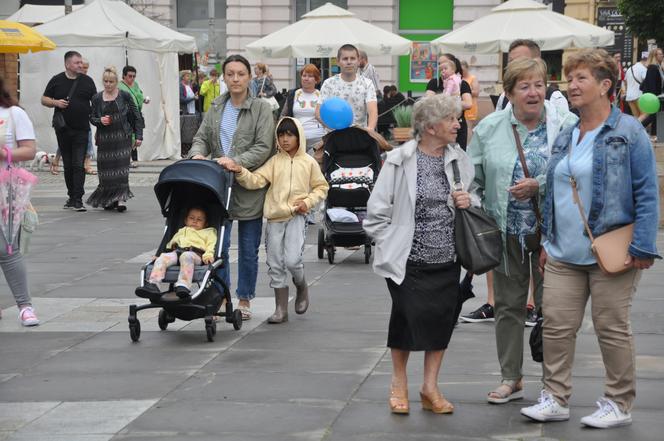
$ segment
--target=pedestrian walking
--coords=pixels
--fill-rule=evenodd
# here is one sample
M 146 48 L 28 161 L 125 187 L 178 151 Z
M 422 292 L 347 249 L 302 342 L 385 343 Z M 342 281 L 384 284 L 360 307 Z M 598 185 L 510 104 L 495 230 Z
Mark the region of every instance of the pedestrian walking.
M 657 95 L 664 93 L 664 51 L 660 48 L 655 48 L 650 51 L 646 62 L 647 66 L 646 75 L 639 89 L 644 93 L 650 93 Z M 657 127 L 656 114 L 650 114 L 642 113 L 639 117 L 644 127 L 651 126 L 651 135 L 656 136 L 657 132 Z
M 96 90 L 93 80 L 83 73 L 83 61 L 80 53 L 73 51 L 69 51 L 64 54 L 65 71 L 56 75 L 49 80 L 41 100 L 41 104 L 50 108 L 54 108 L 53 125 L 57 138 L 58 148 L 61 152 L 68 198 L 63 208 L 81 212 L 86 210 L 82 200 L 84 193 L 85 174 L 84 163 L 90 130 L 89 119 L 91 110 L 90 101 Z
M 446 78 L 443 75 L 442 68 L 439 73 L 441 74 L 437 77 L 432 79 L 427 83 L 425 96 L 431 96 L 437 94 L 444 93 L 445 89 Z M 470 86 L 465 80 L 461 80 L 459 87 L 459 93 L 461 100 L 463 111 L 470 109 L 472 106 L 472 90 Z M 468 128 L 466 119 L 462 111 L 460 118 L 461 126 L 456 141 L 464 151 L 467 145 L 467 134 Z M 453 54 L 444 54 L 439 57 L 439 66 L 450 62 L 454 64 L 454 74 L 460 75 L 462 71 L 461 63 Z
M 273 154 L 274 136 L 274 119 L 270 105 L 263 100 L 252 97 L 248 90 L 251 77 L 251 68 L 249 62 L 242 55 L 231 55 L 223 61 L 222 70 L 229 93 L 222 95 L 214 100 L 194 138 L 188 157 L 194 159 L 204 159 L 208 156 L 220 163 L 224 163 L 224 158 L 228 158 L 251 171 L 255 170 L 266 162 Z M 266 189 L 248 190 L 235 183 L 233 187 L 229 213 L 232 220 L 226 225 L 222 248 L 222 257 L 226 263 L 219 273 L 228 287 L 231 287 L 229 256 L 230 238 L 233 219 L 238 223 L 238 283 L 236 293 L 239 299 L 238 308 L 242 313 L 243 320 L 249 320 L 251 316 L 250 302 L 255 296 L 255 292 L 258 269 L 258 250 L 261 240 L 263 211 Z
M 34 159 L 36 152 L 35 135 L 33 125 L 25 111 L 17 105 L 16 101 L 5 88 L 4 79 L 0 76 L 0 139 L 3 146 L 11 151 L 11 159 L 15 166 L 22 161 L 29 161 Z M 8 242 L 12 238 L 6 238 L 4 234 L 0 234 L 0 264 L 10 291 L 13 295 L 19 311 L 19 321 L 24 326 L 36 326 L 40 324 L 32 305 L 27 276 L 27 267 L 18 245 L 19 235 L 17 234 L 12 245 L 13 253 L 8 253 Z M 8 160 L 6 151 L 3 147 L 0 151 L 0 167 L 5 168 Z M 0 309 L 0 319 L 3 313 Z
M 118 88 L 118 76 L 114 67 L 105 67 L 102 78 L 104 86 L 104 90 L 96 94 L 92 100 L 92 111 L 89 122 L 97 127 L 95 138 L 98 149 L 98 169 L 99 185 L 86 202 L 95 208 L 100 206 L 107 210 L 116 210 L 121 213 L 127 210 L 125 202 L 134 196 L 129 187 L 129 172 L 131 152 L 134 145 L 140 146 L 143 138 L 143 118 L 135 105 L 132 95 Z
M 130 94 L 133 100 L 134 104 L 138 111 L 142 116 L 142 109 L 144 104 L 149 104 L 150 98 L 145 96 L 137 80 L 136 81 L 137 73 L 136 68 L 127 64 L 122 70 L 122 79 L 118 85 L 119 89 Z M 138 150 L 138 146 L 135 141 L 135 137 L 132 137 L 133 146 L 131 154 L 131 160 L 130 167 L 135 168 L 136 164 L 135 163 L 138 159 L 137 154 Z
M 603 49 L 586 49 L 570 55 L 564 67 L 571 104 L 579 111 L 580 122 L 564 129 L 555 139 L 546 172 L 546 191 L 543 214 L 544 251 L 540 258 L 540 266 L 544 267 L 543 330 L 543 389 L 537 404 L 521 409 L 523 415 L 540 422 L 568 420 L 570 415 L 569 402 L 572 392 L 572 367 L 577 333 L 581 326 L 588 298 L 592 299 L 591 317 L 602 355 L 603 366 L 606 373 L 604 393 L 597 403 L 600 409 L 581 419 L 583 425 L 599 428 L 609 428 L 631 423 L 631 411 L 636 393 L 634 340 L 630 321 L 631 303 L 643 270 L 651 267 L 655 258 L 660 258 L 656 246 L 659 211 L 657 174 L 654 153 L 646 132 L 634 118 L 611 106 L 610 97 L 617 82 L 615 60 Z M 586 228 L 595 237 L 633 222 L 633 233 L 628 251 L 624 258 L 624 273 L 609 276 L 601 271 L 591 250 L 591 240 L 586 233 Z
M 438 413 L 453 413 L 454 407 L 439 391 L 438 374 L 454 328 L 459 285 L 460 265 L 455 261 L 454 208 L 468 208 L 472 201 L 467 187 L 473 182 L 473 168 L 469 158 L 455 141 L 460 127 L 458 120 L 462 110 L 458 98 L 438 95 L 421 99 L 415 104 L 412 117 L 415 139 L 389 153 L 369 199 L 364 228 L 376 243 L 373 267 L 375 272 L 386 279 L 392 302 L 387 345 L 391 350 L 393 367 L 389 403 L 391 413 L 409 414 L 407 378 L 407 363 L 411 351 L 424 351 L 424 377 L 420 392 L 423 409 Z M 452 160 L 457 162 L 464 188 L 453 190 L 454 177 Z M 476 197 L 473 204 L 480 204 Z
M 180 113 L 187 115 L 196 115 L 196 100 L 198 100 L 198 96 L 192 88 L 191 81 L 191 70 L 180 71 L 180 83 L 179 87 L 180 105 Z
M 306 150 L 312 157 L 314 152 L 314 146 L 321 142 L 322 138 L 325 134 L 325 128 L 316 118 L 316 108 L 322 100 L 321 92 L 315 88 L 320 81 L 320 72 L 314 64 L 306 64 L 300 72 L 301 88 L 293 89 L 288 92 L 281 116 L 287 116 L 297 118 L 302 125 L 306 139 L 307 146 Z
M 647 71 L 647 57 L 643 57 L 641 60 L 633 64 L 625 73 L 625 78 L 626 90 L 625 99 L 627 102 L 632 115 L 638 119 L 642 113 L 638 105 L 638 100 L 643 93 L 641 90 L 641 86 L 645 78 Z
M 494 404 L 502 404 L 523 397 L 523 332 L 530 279 L 534 280 L 534 306 L 541 306 L 542 278 L 537 269 L 540 246 L 538 233 L 540 215 L 538 203 L 551 146 L 558 132 L 576 122 L 576 116 L 545 101 L 547 65 L 540 59 L 520 57 L 509 64 L 503 82 L 506 95 L 512 105 L 507 109 L 489 114 L 476 127 L 468 151 L 475 167 L 475 182 L 483 196 L 483 207 L 493 217 L 503 233 L 504 249 L 500 265 L 493 270 L 493 280 L 495 300 L 495 330 L 497 353 L 501 368 L 502 383 L 488 394 L 487 401 Z
M 215 69 L 211 69 L 209 79 L 202 82 L 199 92 L 199 95 L 203 97 L 203 112 L 207 112 L 212 104 L 212 101 L 222 94 L 227 92 L 227 89 L 223 81 L 219 81 L 219 72 Z
M 325 80 L 321 88 L 321 100 L 316 109 L 316 117 L 324 126 L 324 123 L 320 117 L 320 106 L 328 99 L 335 97 L 341 98 L 349 103 L 353 112 L 353 125 L 374 130 L 376 129 L 378 114 L 376 92 L 372 81 L 358 74 L 359 64 L 359 50 L 351 44 L 345 44 L 338 49 L 337 60 L 342 72 Z
M 291 274 L 296 289 L 295 310 L 297 314 L 305 313 L 309 305 L 309 292 L 304 271 L 303 254 L 306 232 L 306 214 L 326 198 L 329 186 L 315 159 L 306 153 L 306 140 L 303 126 L 296 118 L 283 117 L 278 124 L 276 131 L 276 140 L 278 152 L 259 168 L 252 172 L 237 164 L 232 159 L 224 158 L 223 165 L 228 169 L 236 173 L 236 180 L 246 189 L 257 189 L 269 186 L 265 199 L 263 213 L 268 222 L 266 229 L 266 252 L 270 285 L 275 291 L 275 313 L 268 318 L 268 323 L 282 323 L 288 320 L 288 306 L 289 292 L 287 272 Z
M 377 100 L 379 101 L 383 98 L 380 87 L 380 78 L 378 73 L 373 65 L 369 62 L 367 53 L 363 50 L 359 50 L 359 58 L 358 62 L 360 75 L 368 79 L 373 83 L 376 94 Z

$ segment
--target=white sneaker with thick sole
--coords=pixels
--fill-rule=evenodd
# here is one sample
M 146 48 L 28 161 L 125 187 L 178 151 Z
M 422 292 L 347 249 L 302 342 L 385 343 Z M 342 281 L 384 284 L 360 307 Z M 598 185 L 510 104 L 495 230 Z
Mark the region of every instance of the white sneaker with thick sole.
M 591 427 L 598 428 L 610 428 L 632 424 L 631 414 L 629 413 L 622 412 L 615 402 L 605 397 L 601 397 L 597 403 L 599 409 L 592 414 L 584 417 L 580 420 L 581 424 Z
M 20 309 L 19 315 L 19 319 L 22 325 L 28 327 L 36 326 L 40 323 L 34 311 L 33 307 L 29 306 Z
M 565 421 L 569 419 L 570 413 L 569 408 L 560 405 L 548 391 L 542 390 L 537 404 L 520 409 L 520 413 L 525 416 L 540 422 L 559 421 Z

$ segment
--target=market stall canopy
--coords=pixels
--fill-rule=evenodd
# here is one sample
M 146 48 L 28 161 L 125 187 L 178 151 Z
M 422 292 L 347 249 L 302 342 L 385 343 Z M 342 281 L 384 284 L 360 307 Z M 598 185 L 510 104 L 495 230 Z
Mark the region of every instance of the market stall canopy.
M 327 2 L 326 4 L 302 16 L 302 19 L 245 46 L 251 56 L 265 58 L 318 57 L 322 58 L 335 57 L 339 47 L 345 44 L 352 44 L 371 55 L 402 55 L 410 53 L 411 41 L 372 24 L 359 19 L 353 13 Z
M 488 53 L 507 52 L 511 42 L 517 39 L 530 39 L 535 41 L 542 50 L 559 50 L 572 47 L 587 48 L 609 46 L 614 43 L 614 32 L 552 11 L 547 6 L 532 0 L 510 0 L 492 9 L 490 13 L 474 21 L 432 41 L 433 46 L 440 52 L 465 53 Z
M 168 52 L 193 53 L 197 51 L 194 37 L 177 32 L 162 25 L 150 19 L 123 2 L 108 0 L 95 0 L 97 1 L 60 18 L 36 27 L 35 29 L 52 39 L 58 46 L 95 47 L 120 47 L 157 52 Z
M 6 20 L 8 20 L 17 22 L 32 26 L 33 25 L 46 23 L 53 20 L 61 17 L 65 15 L 64 5 L 55 6 L 51 5 L 40 5 L 26 4 Z M 73 5 L 73 12 L 85 6 L 83 5 Z
M 20 23 L 6 20 L 0 20 L 0 53 L 22 53 L 52 50 L 56 47 L 55 43 L 38 32 L 35 31 L 31 28 Z

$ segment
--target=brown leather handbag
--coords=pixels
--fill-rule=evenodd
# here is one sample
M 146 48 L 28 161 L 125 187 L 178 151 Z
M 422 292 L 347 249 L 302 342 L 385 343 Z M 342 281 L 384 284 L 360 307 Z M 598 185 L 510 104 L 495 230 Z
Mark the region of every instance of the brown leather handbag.
M 586 231 L 591 242 L 591 249 L 602 272 L 607 275 L 612 276 L 621 274 L 631 269 L 632 265 L 626 266 L 624 263 L 628 256 L 628 249 L 633 237 L 634 223 L 626 225 L 608 232 L 596 237 L 592 233 L 587 221 L 583 205 L 578 193 L 576 180 L 572 175 L 570 169 L 570 183 L 572 187 L 574 201 L 578 208 Z M 568 154 L 571 158 L 571 143 Z

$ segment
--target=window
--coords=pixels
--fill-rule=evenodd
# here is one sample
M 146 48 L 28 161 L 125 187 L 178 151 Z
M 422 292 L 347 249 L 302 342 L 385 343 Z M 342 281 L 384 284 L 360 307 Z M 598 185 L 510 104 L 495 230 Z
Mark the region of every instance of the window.
M 200 29 L 207 29 L 209 25 L 208 20 L 208 0 L 177 0 L 177 28 Z M 225 28 L 226 10 L 226 0 L 215 0 L 215 16 L 218 25 L 221 19 L 225 21 L 221 22 Z

